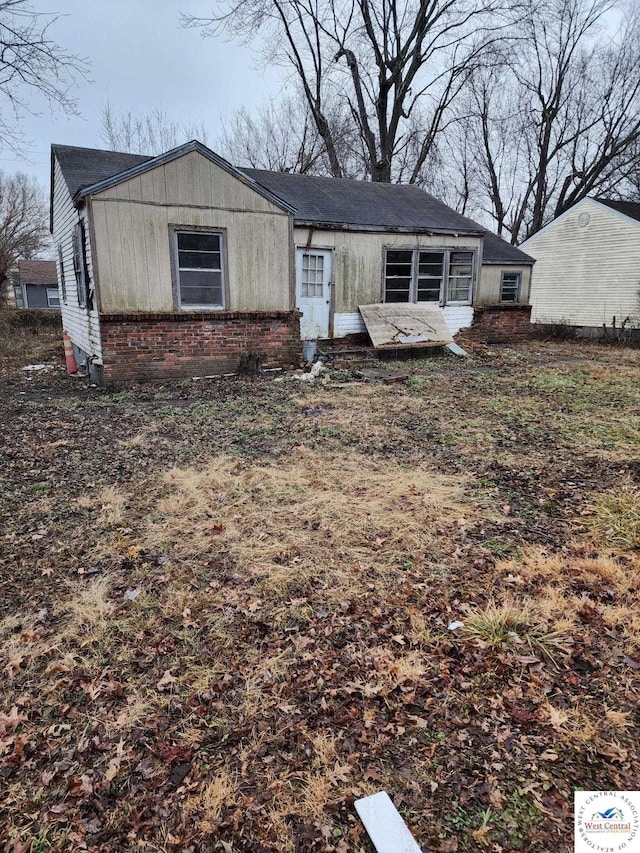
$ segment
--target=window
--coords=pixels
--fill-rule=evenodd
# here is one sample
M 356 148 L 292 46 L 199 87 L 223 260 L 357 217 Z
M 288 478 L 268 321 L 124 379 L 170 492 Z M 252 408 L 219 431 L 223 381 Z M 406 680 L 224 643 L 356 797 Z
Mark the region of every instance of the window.
M 404 250 L 387 250 L 386 254 L 385 277 L 385 301 L 395 303 L 411 301 L 413 252 Z
M 502 272 L 501 293 L 501 297 L 500 298 L 502 302 L 518 302 L 521 279 L 521 272 Z
M 302 261 L 301 296 L 305 298 L 323 297 L 324 266 L 324 255 L 303 253 Z
M 384 301 L 388 303 L 431 302 L 444 305 L 449 302 L 470 302 L 473 276 L 474 253 L 470 251 L 412 249 L 387 249 L 385 253 L 384 292 Z
M 445 257 L 445 252 L 430 252 L 420 251 L 418 261 L 418 272 L 417 301 L 422 301 L 439 302 L 441 293 L 444 273 Z
M 60 304 L 59 293 L 57 288 L 46 288 L 47 304 L 49 308 L 59 308 Z
M 80 307 L 92 308 L 92 303 L 89 285 L 89 275 L 87 259 L 87 255 L 86 234 L 84 222 L 80 221 L 74 227 L 72 238 L 73 248 L 73 264 L 76 283 L 77 297 L 77 302 Z
M 14 284 L 14 292 L 16 308 L 24 308 L 25 306 L 24 291 L 22 286 L 18 284 Z
M 224 308 L 223 234 L 219 232 L 175 230 L 177 261 L 177 286 L 179 307 L 186 308 L 219 309 Z
M 59 275 L 59 279 L 62 299 L 66 304 L 66 284 L 64 268 L 63 256 L 61 244 L 58 244 L 57 249 L 58 261 Z

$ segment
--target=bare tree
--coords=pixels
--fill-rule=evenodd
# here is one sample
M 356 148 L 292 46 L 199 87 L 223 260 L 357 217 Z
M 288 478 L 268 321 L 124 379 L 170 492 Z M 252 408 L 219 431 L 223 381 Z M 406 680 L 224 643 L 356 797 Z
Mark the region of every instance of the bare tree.
M 348 114 L 357 135 L 357 147 L 370 181 L 418 181 L 442 127 L 448 109 L 457 97 L 474 68 L 485 63 L 490 47 L 500 40 L 508 21 L 505 15 L 499 21 L 493 13 L 512 5 L 496 0 L 344 0 L 230 0 L 224 10 L 208 18 L 183 16 L 185 25 L 199 27 L 207 37 L 227 31 L 250 42 L 259 34 L 263 34 L 266 57 L 293 69 L 322 142 L 331 174 L 339 177 L 347 173 L 331 113 Z
M 272 101 L 253 114 L 243 107 L 234 114 L 229 125 L 224 125 L 218 145 L 220 152 L 236 165 L 279 171 L 331 175 L 331 168 L 324 141 L 320 135 L 303 95 L 292 95 L 277 102 Z M 336 110 L 328 113 L 331 131 L 345 176 L 362 178 L 364 166 L 358 147 L 357 135 L 350 117 Z
M 30 105 L 32 94 L 38 93 L 68 114 L 75 114 L 77 110 L 77 101 L 72 92 L 72 87 L 78 77 L 86 75 L 88 68 L 87 63 L 75 55 L 68 53 L 54 41 L 50 34 L 51 29 L 57 19 L 55 15 L 34 11 L 26 0 L 0 0 L 0 151 L 4 147 L 17 151 L 24 149 L 25 140 L 20 128 L 21 121 L 26 112 L 32 112 Z
M 207 134 L 203 121 L 182 124 L 170 118 L 165 109 L 157 106 L 145 114 L 139 114 L 132 111 L 115 111 L 108 101 L 101 108 L 100 138 L 112 150 L 142 154 L 157 155 L 192 139 L 197 139 L 206 144 Z
M 18 259 L 30 259 L 48 246 L 49 238 L 47 217 L 48 209 L 44 191 L 33 178 L 23 173 L 17 173 L 12 176 L 0 172 L 0 301 L 6 294 L 6 285 L 10 271 Z
M 628 18 L 613 37 L 603 25 L 614 4 L 608 0 L 529 0 L 529 8 L 519 27 L 518 43 L 499 66 L 474 73 L 463 106 L 464 139 L 472 138 L 482 197 L 480 209 L 491 216 L 498 232 L 508 231 L 514 244 L 537 232 L 545 223 L 588 195 L 620 193 L 637 163 L 640 138 L 640 29 L 638 15 Z M 465 159 L 460 151 L 457 160 Z
M 278 103 L 272 101 L 253 114 L 243 107 L 234 114 L 229 125 L 224 125 L 218 146 L 221 153 L 235 165 L 278 171 L 319 174 L 327 171 L 325 146 L 302 99 L 290 97 Z

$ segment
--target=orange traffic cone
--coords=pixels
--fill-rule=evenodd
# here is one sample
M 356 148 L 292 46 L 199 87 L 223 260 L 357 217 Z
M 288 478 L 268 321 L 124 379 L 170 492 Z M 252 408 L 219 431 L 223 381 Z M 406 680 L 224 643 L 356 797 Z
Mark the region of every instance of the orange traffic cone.
M 77 364 L 74 355 L 72 342 L 66 330 L 63 330 L 63 335 L 65 359 L 67 372 L 74 375 L 77 371 Z

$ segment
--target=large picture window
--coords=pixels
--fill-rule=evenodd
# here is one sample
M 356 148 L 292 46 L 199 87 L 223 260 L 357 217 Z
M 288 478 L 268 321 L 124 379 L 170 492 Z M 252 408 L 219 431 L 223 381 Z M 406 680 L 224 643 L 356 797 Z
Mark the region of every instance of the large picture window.
M 385 250 L 384 293 L 384 301 L 388 303 L 430 302 L 443 305 L 451 302 L 462 303 L 470 303 L 473 275 L 474 252 L 445 249 L 390 249 Z
M 179 307 L 189 309 L 223 309 L 225 305 L 225 289 L 223 255 L 224 251 L 224 235 L 220 232 L 193 230 L 174 230 L 177 265 L 177 286 Z

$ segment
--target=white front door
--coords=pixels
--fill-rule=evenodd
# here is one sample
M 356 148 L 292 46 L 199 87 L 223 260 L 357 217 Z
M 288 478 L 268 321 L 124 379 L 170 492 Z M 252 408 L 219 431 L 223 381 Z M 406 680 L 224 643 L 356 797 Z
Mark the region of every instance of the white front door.
M 329 333 L 331 270 L 332 254 L 331 250 L 297 249 L 296 254 L 296 306 L 303 314 L 300 321 L 302 340 L 315 340 L 319 338 L 329 338 Z

